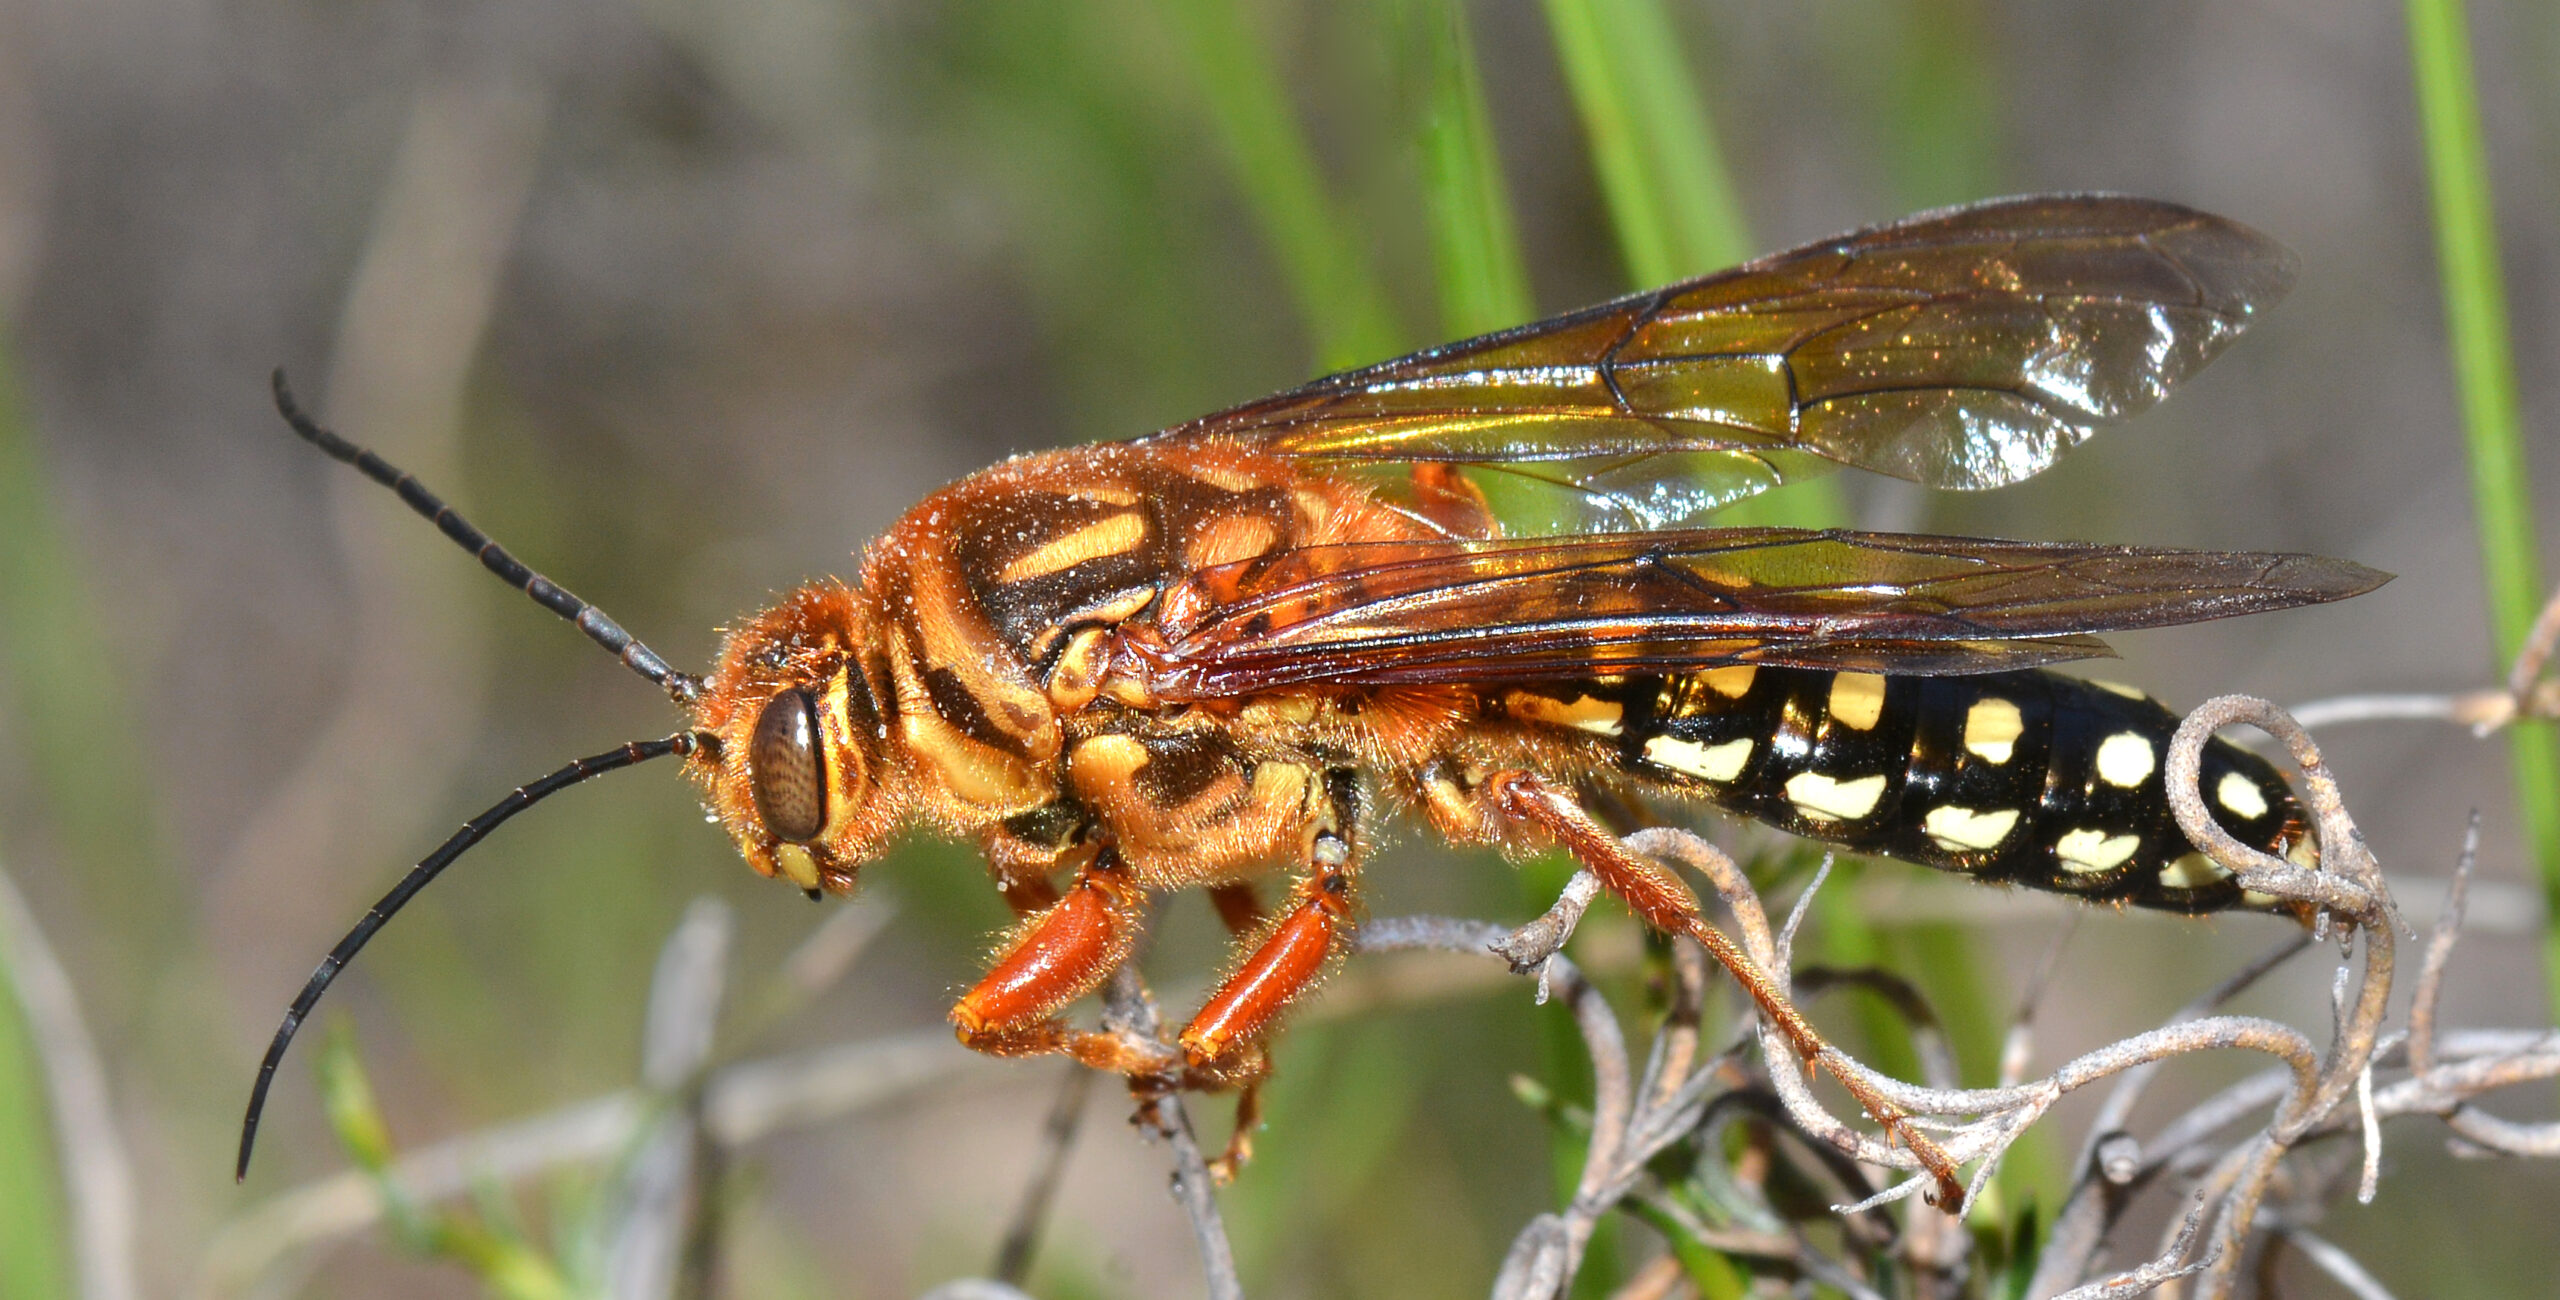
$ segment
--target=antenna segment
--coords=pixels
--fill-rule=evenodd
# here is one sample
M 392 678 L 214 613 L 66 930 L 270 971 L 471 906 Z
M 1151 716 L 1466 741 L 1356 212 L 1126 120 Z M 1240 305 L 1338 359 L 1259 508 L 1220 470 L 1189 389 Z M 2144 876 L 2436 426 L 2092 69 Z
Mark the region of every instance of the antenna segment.
M 625 665 L 665 691 L 677 704 L 689 707 L 697 701 L 704 687 L 701 677 L 676 670 L 602 611 L 529 568 L 465 519 L 411 475 L 327 429 L 300 408 L 280 367 L 271 375 L 276 408 L 294 432 L 326 454 L 394 491 L 412 510 L 429 521 L 454 542 L 475 555 L 488 570 L 547 609 L 572 622 L 593 641 L 617 656 Z

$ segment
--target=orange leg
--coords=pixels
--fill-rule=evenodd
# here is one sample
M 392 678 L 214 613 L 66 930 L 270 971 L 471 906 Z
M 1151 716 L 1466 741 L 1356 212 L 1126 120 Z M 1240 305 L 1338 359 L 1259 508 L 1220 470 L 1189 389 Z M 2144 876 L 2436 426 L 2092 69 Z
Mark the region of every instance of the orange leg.
M 1570 795 L 1527 771 L 1502 771 L 1487 777 L 1479 789 L 1492 808 L 1503 818 L 1537 827 L 1558 842 L 1649 924 L 1662 932 L 1692 937 L 1735 978 L 1810 1068 L 1830 1047 L 1763 969 L 1703 916 L 1696 896 L 1678 877 L 1632 853 L 1595 821 Z M 1911 1124 L 1903 1111 L 1853 1078 L 1840 1076 L 1842 1084 L 1883 1128 L 1889 1140 L 1905 1144 L 1918 1155 L 1940 1184 L 1933 1202 L 1954 1211 L 1963 1202 L 1963 1189 L 1950 1158 Z
M 1331 826 L 1318 830 L 1309 851 L 1309 866 L 1292 891 L 1290 903 L 1277 925 L 1221 985 L 1181 1034 L 1179 1041 L 1187 1061 L 1196 1067 L 1212 1066 L 1255 1042 L 1283 1010 L 1313 984 L 1350 934 L 1356 891 L 1356 866 L 1349 841 Z
M 1114 1034 L 1076 1031 L 1054 1016 L 1057 1011 L 1092 990 L 1127 958 L 1142 929 L 1143 895 L 1116 854 L 1106 849 L 1079 872 L 1072 887 L 1028 924 L 989 972 L 951 1010 L 950 1017 L 964 1046 L 994 1055 L 1070 1054 L 1090 1066 L 1130 1075 L 1161 1074 L 1177 1064 L 1163 1048 Z
M 1231 1181 L 1252 1156 L 1254 1131 L 1259 1127 L 1261 1114 L 1260 1089 L 1270 1070 L 1267 1048 L 1241 1064 L 1243 1069 L 1226 1071 L 1238 1079 L 1234 1120 L 1224 1152 L 1208 1164 L 1211 1174 L 1221 1185 Z M 1209 897 L 1223 925 L 1238 941 L 1254 934 L 1262 927 L 1268 917 L 1251 882 L 1210 887 Z

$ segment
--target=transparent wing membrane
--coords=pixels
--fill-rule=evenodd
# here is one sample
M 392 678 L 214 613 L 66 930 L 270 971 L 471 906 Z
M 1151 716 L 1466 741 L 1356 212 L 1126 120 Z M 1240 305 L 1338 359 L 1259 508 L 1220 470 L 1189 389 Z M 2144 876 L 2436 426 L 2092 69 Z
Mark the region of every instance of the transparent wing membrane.
M 2281 245 L 2243 226 L 2169 203 L 2112 196 L 2039 196 L 1942 211 L 1795 249 L 1713 276 L 1336 376 L 1155 435 L 1157 439 L 1237 439 L 1278 454 L 1341 465 L 1443 463 L 1467 467 L 1492 492 L 1497 478 L 1528 486 L 1527 528 L 1556 533 L 1692 527 L 1717 507 L 1840 463 L 1944 488 L 1989 489 L 2034 475 L 2100 426 L 2138 414 L 2211 359 L 2290 285 L 2295 264 Z

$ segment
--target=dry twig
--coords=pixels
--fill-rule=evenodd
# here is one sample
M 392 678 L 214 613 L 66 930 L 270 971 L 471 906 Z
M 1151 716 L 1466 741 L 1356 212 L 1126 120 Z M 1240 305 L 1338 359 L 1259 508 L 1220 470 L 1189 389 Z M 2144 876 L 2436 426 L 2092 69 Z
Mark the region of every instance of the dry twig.
M 1141 1129 L 1169 1143 L 1176 1159 L 1170 1187 L 1190 1222 L 1198 1246 L 1211 1300 L 1242 1300 L 1242 1287 L 1214 1193 L 1215 1183 L 1177 1090 L 1147 1095 L 1135 1120 Z M 1155 1003 L 1138 975 L 1134 961 L 1124 962 L 1106 985 L 1104 1021 L 1106 1028 L 1163 1044 L 1163 1024 Z
M 1040 1156 L 1010 1224 L 1001 1239 L 992 1271 L 993 1279 L 1009 1286 L 1019 1285 L 1026 1276 L 1076 1137 L 1097 1072 L 1071 1061 L 1062 1072 L 1059 1090 L 1043 1126 Z

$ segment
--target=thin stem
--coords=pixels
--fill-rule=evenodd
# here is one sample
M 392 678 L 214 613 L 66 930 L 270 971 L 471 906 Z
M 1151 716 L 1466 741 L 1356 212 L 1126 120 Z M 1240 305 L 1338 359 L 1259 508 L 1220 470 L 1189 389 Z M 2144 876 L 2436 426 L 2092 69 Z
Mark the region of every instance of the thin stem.
M 1444 333 L 1454 336 L 1473 335 L 1518 324 L 1535 314 L 1527 271 L 1463 7 L 1457 0 L 1408 0 L 1404 13 L 1423 91 L 1416 142 L 1431 231 Z
M 2414 83 L 2428 168 L 2445 305 L 2445 327 L 2463 418 L 2495 652 L 2502 661 L 2515 655 L 2526 642 L 2542 599 L 2529 463 L 2526 457 L 2468 28 L 2462 0 L 2408 0 L 2407 9 Z M 2547 727 L 2515 728 L 2510 740 L 2519 809 L 2549 907 L 2560 913 L 2560 737 Z M 2546 940 L 2546 968 L 2554 990 L 2560 992 L 2560 929 Z
M 1228 0 L 1159 0 L 1187 46 L 1211 124 L 1224 147 L 1236 181 L 1281 268 L 1326 370 L 1338 370 L 1383 359 L 1400 350 L 1401 331 L 1354 235 L 1360 226 L 1344 217 L 1325 186 L 1316 158 L 1269 54 L 1272 46 L 1248 29 L 1249 15 Z

